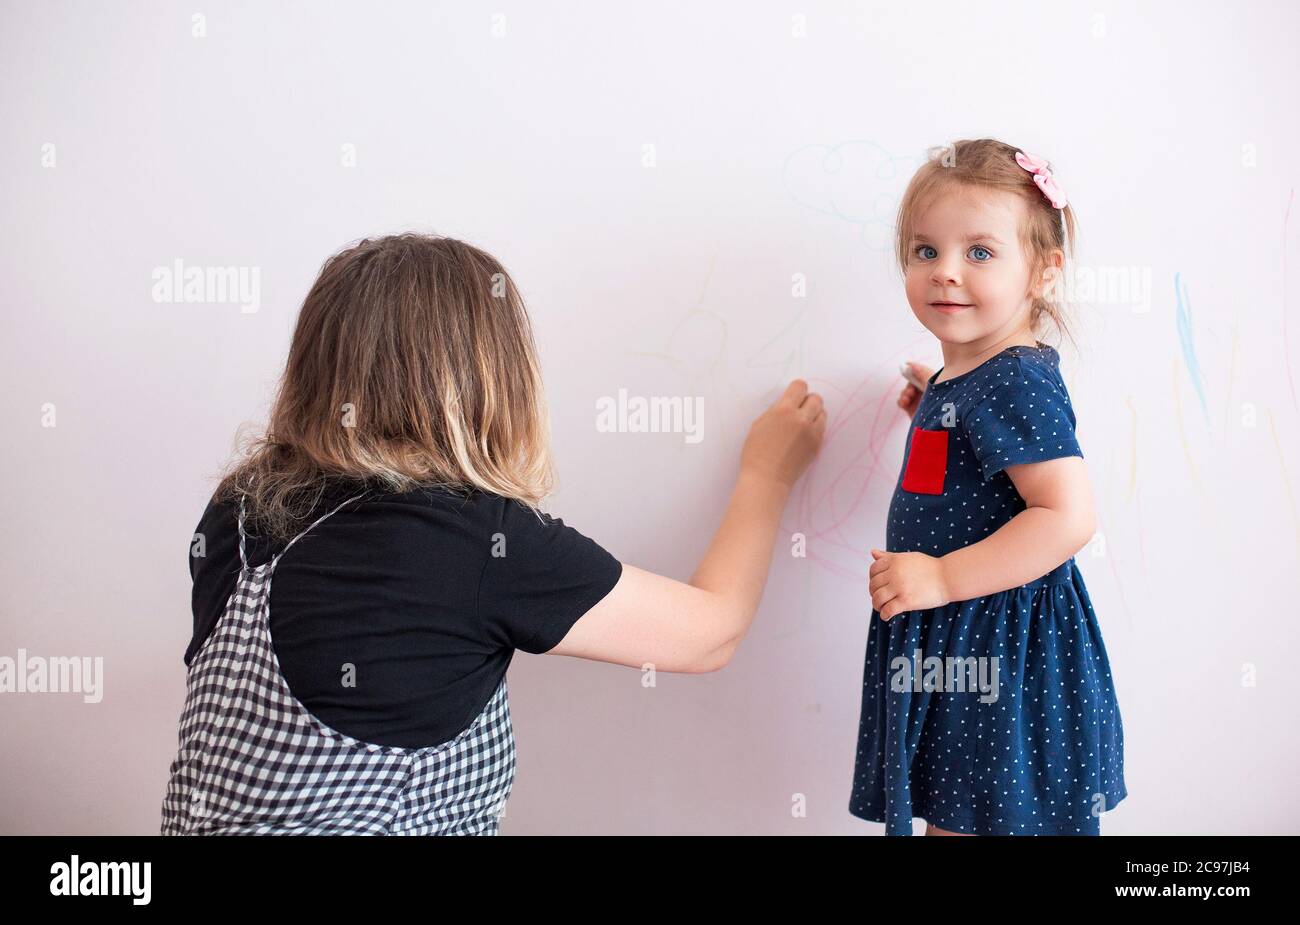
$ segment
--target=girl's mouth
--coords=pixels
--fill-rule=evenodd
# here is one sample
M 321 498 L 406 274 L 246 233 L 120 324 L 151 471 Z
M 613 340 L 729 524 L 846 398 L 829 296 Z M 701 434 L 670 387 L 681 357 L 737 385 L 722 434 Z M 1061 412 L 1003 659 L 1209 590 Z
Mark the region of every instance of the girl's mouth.
M 929 303 L 937 310 L 946 313 L 955 313 L 973 306 L 969 304 L 942 301 Z

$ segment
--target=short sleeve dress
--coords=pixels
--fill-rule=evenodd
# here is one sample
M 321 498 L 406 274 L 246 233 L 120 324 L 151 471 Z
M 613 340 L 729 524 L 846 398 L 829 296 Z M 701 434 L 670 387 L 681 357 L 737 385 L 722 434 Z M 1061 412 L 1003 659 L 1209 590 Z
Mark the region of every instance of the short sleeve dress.
M 885 622 L 872 610 L 866 653 L 859 736 L 850 809 L 856 817 L 886 824 L 886 835 L 911 835 L 914 816 L 946 830 L 970 834 L 1099 834 L 1099 816 L 1125 798 L 1122 722 L 1100 629 L 1079 568 L 1072 557 L 1043 577 L 1013 589 L 928 610 L 904 612 Z M 1054 347 L 1011 346 L 969 372 L 938 383 L 932 375 L 914 416 L 888 517 L 886 547 L 889 552 L 918 551 L 937 557 L 986 538 L 1027 507 L 1004 469 L 1009 466 L 1083 454 L 1075 437 L 1075 418 Z

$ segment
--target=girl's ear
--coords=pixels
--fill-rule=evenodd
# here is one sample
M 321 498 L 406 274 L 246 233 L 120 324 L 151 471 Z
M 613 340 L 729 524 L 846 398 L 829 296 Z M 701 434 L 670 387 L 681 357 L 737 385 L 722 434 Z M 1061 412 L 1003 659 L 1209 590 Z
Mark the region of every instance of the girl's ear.
M 1039 283 L 1034 295 L 1044 299 L 1049 291 L 1063 282 L 1063 273 L 1064 255 L 1060 249 L 1055 249 L 1047 255 L 1046 264 L 1040 277 Z

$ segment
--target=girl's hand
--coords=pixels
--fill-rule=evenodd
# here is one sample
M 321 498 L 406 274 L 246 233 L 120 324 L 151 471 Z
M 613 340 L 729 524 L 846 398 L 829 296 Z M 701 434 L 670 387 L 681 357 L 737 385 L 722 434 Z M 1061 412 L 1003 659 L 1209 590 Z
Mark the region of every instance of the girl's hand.
M 872 605 L 886 621 L 901 612 L 926 609 L 942 606 L 950 602 L 947 579 L 942 559 L 917 552 L 889 553 L 874 548 L 870 551 L 875 559 L 869 570 Z
M 808 390 L 807 382 L 795 378 L 776 402 L 753 422 L 742 450 L 741 471 L 775 480 L 787 487 L 792 487 L 807 468 L 820 448 L 826 427 L 827 419 L 821 396 Z
M 898 405 L 910 418 L 914 416 L 922 396 L 923 390 L 908 382 L 902 390 L 897 401 Z M 910 360 L 907 365 L 916 377 L 923 382 L 927 382 L 934 373 L 933 369 Z

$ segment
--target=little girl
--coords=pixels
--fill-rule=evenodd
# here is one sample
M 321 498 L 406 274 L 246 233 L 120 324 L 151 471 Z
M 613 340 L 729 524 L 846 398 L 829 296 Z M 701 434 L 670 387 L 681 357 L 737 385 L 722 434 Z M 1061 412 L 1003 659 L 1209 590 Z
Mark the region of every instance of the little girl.
M 1122 725 L 1105 647 L 1083 578 L 1073 558 L 1096 530 L 1090 489 L 1057 351 L 1036 339 L 1045 320 L 1066 331 L 1060 307 L 1050 298 L 1076 237 L 1074 216 L 1046 161 L 996 140 L 959 141 L 921 167 L 908 185 L 899 211 L 897 249 L 911 310 L 941 342 L 944 364 L 937 374 L 912 363 L 917 385 L 906 386 L 898 402 L 913 420 L 888 517 L 886 551 L 875 550 L 869 574 L 872 605 L 851 813 L 886 826 L 887 835 L 910 835 L 914 816 L 927 820 L 927 834 L 1099 834 L 1099 816 L 1125 798 Z

